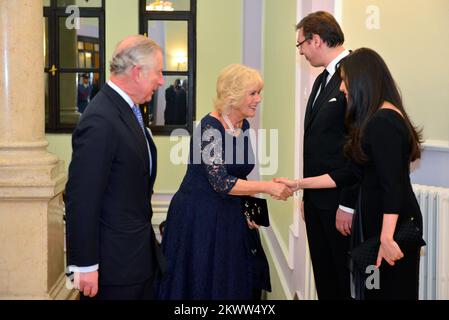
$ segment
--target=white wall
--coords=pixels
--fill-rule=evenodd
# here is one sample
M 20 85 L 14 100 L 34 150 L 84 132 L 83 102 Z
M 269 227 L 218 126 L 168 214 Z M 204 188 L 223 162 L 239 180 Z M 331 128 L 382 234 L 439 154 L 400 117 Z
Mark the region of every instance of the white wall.
M 412 165 L 413 171 L 411 175 L 412 182 L 417 184 L 449 188 L 449 143 L 446 141 L 430 141 L 425 142 L 422 154 L 422 158 Z
M 449 187 L 449 58 L 449 40 L 448 36 L 449 24 L 449 0 L 394 0 L 338 0 L 342 19 L 341 23 L 347 39 L 346 43 L 348 47 L 355 49 L 363 46 L 372 48 L 382 55 L 390 69 L 402 92 L 405 107 L 413 122 L 424 129 L 424 137 L 426 141 L 422 159 L 415 166 L 415 170 L 412 175 L 412 182 L 420 184 Z
M 341 0 L 342 6 L 342 26 L 347 37 L 347 45 L 354 49 L 364 46 L 372 48 L 381 54 L 392 71 L 393 75 L 402 91 L 405 106 L 411 117 L 416 124 L 424 127 L 425 139 L 449 141 L 449 43 L 448 39 L 449 21 L 449 0 L 394 0 Z

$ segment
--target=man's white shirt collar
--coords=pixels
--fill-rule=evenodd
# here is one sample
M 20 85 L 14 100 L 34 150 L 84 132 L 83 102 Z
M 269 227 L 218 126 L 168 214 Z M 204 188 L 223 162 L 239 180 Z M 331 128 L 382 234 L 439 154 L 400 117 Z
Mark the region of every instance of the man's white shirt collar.
M 346 50 L 346 49 L 338 55 L 334 60 L 332 60 L 326 68 L 327 72 L 328 70 L 329 76 L 327 77 L 332 77 L 334 74 L 335 73 L 337 64 L 344 58 L 350 54 L 349 50 Z
M 127 93 L 125 92 L 119 87 L 110 80 L 106 83 L 115 91 L 128 103 L 131 108 L 135 105 L 134 103 Z

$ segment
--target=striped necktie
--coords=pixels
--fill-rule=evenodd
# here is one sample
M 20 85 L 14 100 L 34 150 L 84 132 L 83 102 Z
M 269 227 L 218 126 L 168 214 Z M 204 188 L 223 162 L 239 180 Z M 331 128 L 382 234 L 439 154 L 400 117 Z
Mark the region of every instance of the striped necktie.
M 132 108 L 134 114 L 139 123 L 140 127 L 142 128 L 147 146 L 149 157 L 149 166 L 150 172 L 151 174 L 152 166 L 152 158 L 148 141 L 145 134 L 145 130 L 143 120 L 142 114 L 141 114 L 139 106 L 135 105 Z
M 132 108 L 134 114 L 139 123 L 139 124 L 143 131 L 144 130 L 144 126 L 142 114 L 141 114 L 139 106 L 135 105 Z

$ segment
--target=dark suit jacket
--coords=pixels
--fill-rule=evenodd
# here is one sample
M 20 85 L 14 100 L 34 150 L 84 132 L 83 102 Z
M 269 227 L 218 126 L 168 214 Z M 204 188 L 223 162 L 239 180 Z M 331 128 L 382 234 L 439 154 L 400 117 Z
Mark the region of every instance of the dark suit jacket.
M 166 106 L 164 112 L 164 116 L 165 124 L 167 125 L 174 124 L 176 112 L 176 93 L 175 89 L 173 85 L 172 85 L 166 89 L 165 94 Z
M 346 107 L 346 100 L 344 95 L 339 89 L 341 80 L 337 71 L 332 77 L 325 88 L 324 93 L 320 94 L 312 108 L 313 101 L 321 82 L 321 74 L 315 81 L 307 106 L 304 127 L 304 177 L 310 177 L 325 174 L 344 167 L 346 160 L 343 153 L 343 149 L 346 139 L 345 119 Z M 337 189 L 304 190 L 304 201 L 308 201 L 318 208 L 323 209 L 333 209 L 339 204 L 349 207 L 354 208 L 357 193 L 354 187 L 343 190 Z
M 163 264 L 151 223 L 152 214 L 151 201 L 157 168 L 157 159 L 156 148 L 151 137 L 147 134 L 152 160 L 152 170 L 150 174 L 148 150 L 143 132 L 127 102 L 109 86 L 105 85 L 97 95 L 81 118 L 73 134 L 72 141 L 73 153 L 69 171 L 69 178 L 66 188 L 67 256 L 68 264 L 81 267 L 99 264 L 99 284 L 104 285 L 129 285 L 143 282 L 150 278 L 159 267 L 159 263 Z

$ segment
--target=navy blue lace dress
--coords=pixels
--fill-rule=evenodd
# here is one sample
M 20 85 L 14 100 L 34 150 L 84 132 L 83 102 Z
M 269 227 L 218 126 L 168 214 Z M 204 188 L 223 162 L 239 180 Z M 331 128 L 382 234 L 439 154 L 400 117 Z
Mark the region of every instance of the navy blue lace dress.
M 167 261 L 167 271 L 156 292 L 156 298 L 164 299 L 252 299 L 254 290 L 259 289 L 270 290 L 268 263 L 262 248 L 258 232 L 249 229 L 244 216 L 241 211 L 241 197 L 228 195 L 239 178 L 244 180 L 254 167 L 254 156 L 248 136 L 249 123 L 244 119 L 243 134 L 236 138 L 227 133 L 218 119 L 208 115 L 202 119 L 190 141 L 190 162 L 185 176 L 179 189 L 172 199 L 169 209 L 162 244 L 162 249 Z

